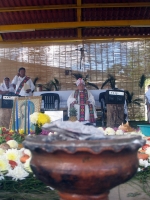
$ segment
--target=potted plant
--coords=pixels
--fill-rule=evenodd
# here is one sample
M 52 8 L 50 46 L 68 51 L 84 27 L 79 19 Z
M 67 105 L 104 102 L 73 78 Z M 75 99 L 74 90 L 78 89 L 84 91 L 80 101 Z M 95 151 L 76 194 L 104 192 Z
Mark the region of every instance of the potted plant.
M 70 115 L 69 120 L 72 121 L 76 121 L 77 119 L 77 111 L 75 107 L 71 107 L 69 111 L 69 117 Z

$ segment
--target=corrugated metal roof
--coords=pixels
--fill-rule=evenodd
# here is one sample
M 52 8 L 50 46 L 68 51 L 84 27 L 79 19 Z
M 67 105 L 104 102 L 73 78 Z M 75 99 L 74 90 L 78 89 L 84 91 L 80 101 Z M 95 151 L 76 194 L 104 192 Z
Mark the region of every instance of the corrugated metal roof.
M 100 28 L 86 28 L 82 30 L 82 35 L 84 38 L 89 37 L 118 37 L 123 36 L 121 37 L 125 37 L 142 36 L 149 36 L 150 34 L 150 27 L 145 28 L 145 27 L 115 27 L 102 27 Z
M 14 7 L 29 6 L 35 6 L 40 5 L 38 6 L 47 5 L 59 5 L 72 4 L 76 4 L 76 0 L 2 0 L 4 1 L 0 1 L 0 7 Z
M 85 21 L 89 21 L 106 20 L 129 20 L 146 19 L 150 19 L 150 7 L 141 7 L 143 8 L 136 7 L 132 7 L 130 8 L 101 8 L 83 9 L 82 12 L 82 20 Z
M 60 22 L 67 22 L 76 21 L 76 10 L 74 9 L 62 10 L 58 10 L 58 9 L 56 10 L 41 10 L 29 11 L 11 12 L 1 12 L 0 15 L 0 25 L 18 24 L 24 24 L 41 23 Z
M 128 26 L 113 27 L 87 27 L 87 28 L 80 26 L 80 19 L 82 22 L 93 21 L 106 21 L 113 20 L 112 25 L 113 26 L 113 22 L 123 20 L 142 20 L 142 22 L 145 20 L 150 20 L 150 1 L 148 0 L 88 0 L 82 0 L 82 1 L 81 7 L 77 7 L 77 0 L 25 0 L 7 0 L 3 1 L 0 1 L 0 31 L 2 26 L 6 25 L 6 32 L 8 27 L 9 33 L 1 33 L 2 39 L 5 41 L 21 40 L 36 39 L 51 39 L 55 38 L 59 39 L 72 38 L 80 38 L 107 37 L 113 37 L 120 36 L 124 37 L 133 36 L 149 36 L 150 31 L 150 27 L 141 27 L 135 28 Z M 35 29 L 35 31 L 27 32 L 20 32 L 19 27 L 17 32 L 11 32 L 11 28 L 10 25 L 32 24 L 45 23 L 54 23 L 56 24 L 61 22 L 78 22 L 78 27 L 74 28 L 70 28 L 69 26 L 65 29 L 60 28 L 56 29 L 52 29 L 48 30 L 50 27 L 46 30 Z M 135 6 L 128 7 L 128 4 L 124 7 L 120 4 L 116 7 L 112 6 L 118 3 L 133 3 L 135 2 Z M 136 6 L 139 2 L 146 3 L 145 6 Z M 113 4 L 108 7 L 100 7 L 101 5 Z M 42 10 L 43 6 L 52 6 L 47 9 L 46 7 Z M 38 7 L 34 10 L 34 5 Z M 87 5 L 86 9 L 82 6 Z M 18 8 L 20 10 L 12 10 Z M 90 8 L 90 5 L 95 6 Z M 80 10 L 81 12 L 81 19 L 80 16 Z M 81 29 L 81 32 L 78 30 Z

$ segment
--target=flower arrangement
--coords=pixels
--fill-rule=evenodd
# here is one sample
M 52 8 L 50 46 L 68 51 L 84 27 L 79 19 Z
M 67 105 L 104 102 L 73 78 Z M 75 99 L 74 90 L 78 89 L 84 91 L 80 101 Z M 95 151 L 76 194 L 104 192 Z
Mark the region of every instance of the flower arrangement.
M 52 199 L 53 199 L 53 197 L 58 200 L 58 196 L 56 192 L 51 190 L 48 186 L 45 186 L 45 184 L 36 178 L 32 171 L 30 167 L 30 161 L 32 156 L 30 151 L 28 149 L 20 148 L 21 144 L 25 137 L 24 130 L 19 130 L 19 132 L 15 132 L 11 130 L 6 129 L 5 127 L 1 127 L 0 130 L 0 188 L 1 190 L 0 195 L 0 199 L 9 200 L 7 199 L 15 200 L 19 199 L 32 200 L 43 199 L 43 194 L 45 199 L 45 200 Z M 39 195 L 41 195 L 41 198 L 39 198 Z
M 104 135 L 109 135 L 107 136 L 112 135 L 121 135 L 132 134 L 130 135 L 134 134 L 138 134 L 142 136 L 143 138 L 144 136 L 140 130 L 140 129 L 135 130 L 137 129 L 130 131 L 132 132 L 127 132 L 121 129 L 117 128 L 113 128 L 109 127 L 106 128 L 100 127 L 97 128 L 102 131 Z
M 40 134 L 42 130 L 41 129 L 42 126 L 47 123 L 50 123 L 51 121 L 50 117 L 46 114 L 37 112 L 34 112 L 34 113 L 30 115 L 30 122 L 35 125 L 35 132 L 36 134 Z
M 17 143 L 21 144 L 25 137 L 24 131 L 23 129 L 19 129 L 19 132 L 16 132 L 12 130 L 6 129 L 5 127 L 1 127 L 0 130 L 0 144 L 4 143 L 10 140 L 14 140 L 18 142 Z
M 6 176 L 7 177 L 11 177 L 13 181 L 14 179 L 15 181 L 19 180 L 22 180 L 29 176 L 29 173 L 32 172 L 30 167 L 31 153 L 28 149 L 20 148 L 22 149 L 17 149 L 18 147 L 18 143 L 14 140 L 10 140 L 6 143 L 4 143 L 0 145 L 0 180 L 4 180 Z

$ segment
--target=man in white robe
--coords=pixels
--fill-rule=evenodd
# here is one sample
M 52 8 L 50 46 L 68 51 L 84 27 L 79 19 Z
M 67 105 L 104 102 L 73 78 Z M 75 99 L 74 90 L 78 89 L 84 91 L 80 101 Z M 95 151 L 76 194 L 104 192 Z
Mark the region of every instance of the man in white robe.
M 147 116 L 149 124 L 150 122 L 150 85 L 148 85 L 148 90 L 145 94 L 146 101 L 147 109 Z
M 86 121 L 91 123 L 95 123 L 96 121 L 97 116 L 95 106 L 95 101 L 93 95 L 86 89 L 85 88 L 85 83 L 83 79 L 79 78 L 76 82 L 77 88 L 69 97 L 67 101 L 68 110 L 68 114 L 69 116 L 69 111 L 71 107 L 75 107 L 77 111 L 77 117 L 78 121 Z
M 12 83 L 16 88 L 16 92 L 14 92 L 18 95 L 23 96 L 32 96 L 32 93 L 35 88 L 35 87 L 31 79 L 25 75 L 26 69 L 25 71 L 25 67 L 24 69 L 23 67 L 19 69 L 18 73 L 14 78 L 12 81 Z
M 15 93 L 15 90 L 13 86 L 10 82 L 10 79 L 7 77 L 5 77 L 2 84 L 1 83 L 0 90 L 0 94 L 3 95 L 11 93 Z

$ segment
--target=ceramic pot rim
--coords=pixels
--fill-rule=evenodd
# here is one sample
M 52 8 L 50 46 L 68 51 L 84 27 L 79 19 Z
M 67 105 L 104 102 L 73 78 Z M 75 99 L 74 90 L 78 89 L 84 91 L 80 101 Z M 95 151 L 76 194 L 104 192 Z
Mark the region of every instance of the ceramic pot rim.
M 43 136 L 40 135 L 36 136 L 27 136 L 24 142 L 23 143 L 24 147 L 30 149 L 31 151 L 42 150 L 51 153 L 58 151 L 63 151 L 70 154 L 73 154 L 77 152 L 87 152 L 95 154 L 98 154 L 104 151 L 108 151 L 119 152 L 123 150 L 129 150 L 134 151 L 138 149 L 145 144 L 145 140 L 143 140 L 141 136 L 137 135 L 114 136 L 109 136 L 105 138 L 102 138 L 98 140 L 84 140 L 58 141 L 50 141 L 50 137 L 48 136 Z

